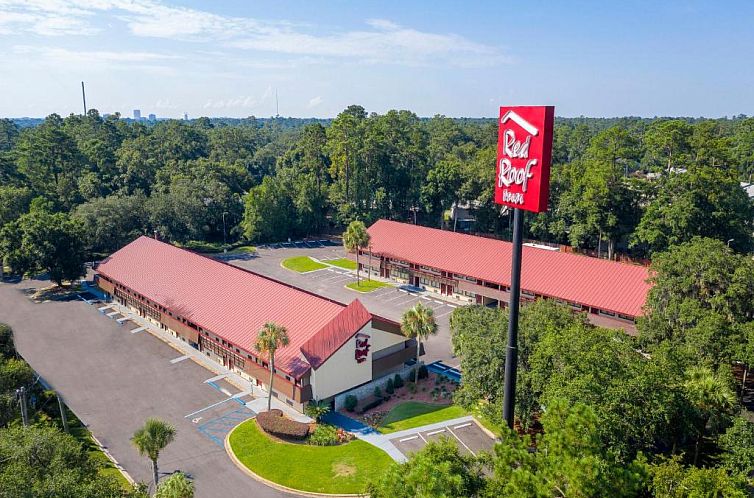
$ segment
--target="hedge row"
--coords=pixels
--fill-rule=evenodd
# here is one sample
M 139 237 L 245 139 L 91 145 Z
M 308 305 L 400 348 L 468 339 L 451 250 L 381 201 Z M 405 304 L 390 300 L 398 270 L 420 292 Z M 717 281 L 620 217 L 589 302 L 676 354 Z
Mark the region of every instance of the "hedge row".
M 257 422 L 264 431 L 270 434 L 280 437 L 294 439 L 305 439 L 309 431 L 309 425 L 304 423 L 299 422 L 283 417 L 283 411 L 275 409 L 257 414 Z

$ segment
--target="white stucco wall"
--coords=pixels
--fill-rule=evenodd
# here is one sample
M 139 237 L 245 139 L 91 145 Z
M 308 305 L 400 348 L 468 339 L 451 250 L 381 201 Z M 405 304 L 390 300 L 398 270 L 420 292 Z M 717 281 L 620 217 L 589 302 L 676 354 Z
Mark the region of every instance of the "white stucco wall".
M 365 361 L 359 364 L 355 359 L 356 341 L 356 334 L 352 337 L 322 365 L 317 369 L 312 369 L 311 381 L 314 398 L 318 400 L 324 399 L 372 380 L 372 358 L 374 353 L 381 350 L 407 340 L 400 336 L 372 328 L 370 322 L 358 332 L 370 335 L 369 343 L 371 347 Z

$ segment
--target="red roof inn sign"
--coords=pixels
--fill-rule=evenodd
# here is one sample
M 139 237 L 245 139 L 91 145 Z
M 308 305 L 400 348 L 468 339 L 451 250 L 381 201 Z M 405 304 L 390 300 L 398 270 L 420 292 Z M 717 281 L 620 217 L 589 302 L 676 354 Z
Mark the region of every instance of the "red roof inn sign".
M 552 144 L 554 113 L 554 106 L 517 106 L 515 107 L 500 107 L 495 202 L 514 208 L 535 212 L 546 211 L 549 191 L 549 179 Z

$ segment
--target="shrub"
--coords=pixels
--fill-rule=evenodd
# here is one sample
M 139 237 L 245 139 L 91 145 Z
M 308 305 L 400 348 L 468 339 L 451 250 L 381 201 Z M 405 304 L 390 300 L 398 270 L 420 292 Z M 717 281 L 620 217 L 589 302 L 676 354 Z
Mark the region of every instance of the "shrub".
M 395 389 L 396 389 L 400 388 L 404 386 L 404 381 L 402 377 L 398 374 L 395 374 L 395 375 L 393 379 L 393 385 Z
M 337 444 L 339 440 L 337 428 L 331 425 L 325 424 L 318 424 L 313 432 L 309 435 L 308 442 L 310 445 L 325 446 Z
M 261 428 L 266 432 L 273 435 L 284 438 L 297 439 L 304 439 L 308 435 L 309 429 L 309 424 L 302 423 L 283 417 L 283 411 L 276 409 L 257 414 L 257 421 Z
M 427 367 L 423 364 L 419 366 L 418 377 L 420 379 L 424 379 L 428 377 L 428 371 Z
M 388 394 L 393 394 L 394 392 L 394 384 L 392 379 L 390 377 L 387 381 L 385 388 L 385 392 Z
M 408 385 L 408 389 L 411 394 L 417 393 L 416 392 L 416 384 L 414 383 L 409 383 Z
M 358 400 L 356 396 L 352 395 L 347 395 L 344 401 L 344 405 L 345 409 L 349 412 L 353 412 L 356 408 L 358 403 Z
M 315 420 L 315 422 L 319 422 L 321 418 L 328 413 L 329 413 L 330 409 L 329 405 L 323 402 L 310 401 L 307 405 L 304 410 L 305 414 Z
M 362 406 L 360 413 L 364 413 L 369 410 L 378 406 L 383 402 L 383 398 L 376 398 L 376 399 Z
M 379 386 L 375 386 L 373 393 L 373 396 L 376 398 L 381 398 L 382 396 L 382 392 Z

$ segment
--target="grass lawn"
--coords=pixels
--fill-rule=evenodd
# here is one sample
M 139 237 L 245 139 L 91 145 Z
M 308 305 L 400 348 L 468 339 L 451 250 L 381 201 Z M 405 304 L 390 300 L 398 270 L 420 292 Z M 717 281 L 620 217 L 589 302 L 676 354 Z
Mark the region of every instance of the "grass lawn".
M 347 288 L 360 292 L 365 293 L 371 292 L 384 287 L 393 287 L 390 284 L 374 280 L 366 280 L 362 279 L 359 285 L 357 282 L 352 282 L 346 285 Z
M 133 488 L 125 477 L 99 448 L 92 438 L 88 430 L 83 425 L 77 425 L 78 421 L 73 416 L 73 420 L 69 420 L 70 433 L 76 440 L 80 442 L 88 454 L 90 459 L 98 463 L 99 465 L 98 473 L 102 475 L 108 475 L 113 477 L 120 483 L 124 490 L 132 490 Z
M 237 458 L 254 473 L 276 483 L 299 490 L 312 492 L 354 494 L 363 492 L 368 481 L 379 477 L 394 462 L 387 454 L 376 447 L 362 441 L 356 440 L 340 446 L 313 446 L 302 444 L 292 444 L 275 441 L 263 433 L 253 418 L 237 426 L 230 435 L 230 445 Z
M 328 264 L 334 266 L 349 270 L 357 270 L 357 264 L 349 259 L 345 258 L 338 258 L 340 259 L 323 260 L 323 262 Z
M 462 407 L 455 405 L 444 405 L 430 404 L 413 401 L 408 401 L 395 406 L 386 416 L 378 430 L 382 433 L 390 433 L 465 416 L 469 414 Z
M 313 260 L 307 256 L 300 256 L 288 258 L 282 261 L 282 266 L 290 270 L 302 273 L 326 268 L 328 266 Z
M 236 252 L 245 253 L 253 253 L 257 250 L 255 246 L 243 245 L 245 246 L 240 246 L 233 249 L 232 250 L 231 252 L 236 253 Z

